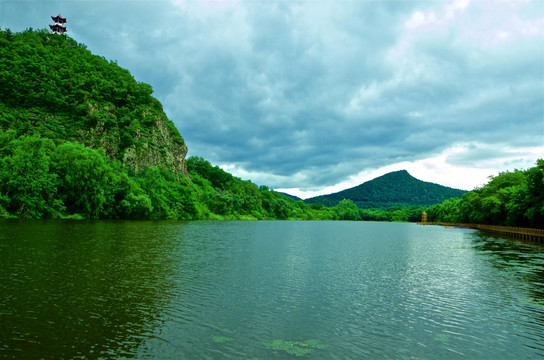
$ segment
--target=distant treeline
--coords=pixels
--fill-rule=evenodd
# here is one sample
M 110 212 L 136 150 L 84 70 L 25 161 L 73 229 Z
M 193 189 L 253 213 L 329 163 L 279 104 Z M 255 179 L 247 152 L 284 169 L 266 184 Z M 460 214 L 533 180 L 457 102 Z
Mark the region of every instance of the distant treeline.
M 88 148 L 78 143 L 67 142 L 57 145 L 51 140 L 37 135 L 16 136 L 14 131 L 0 131 L 0 217 L 43 218 L 164 219 L 198 220 L 205 219 L 268 219 L 323 220 L 419 221 L 424 210 L 428 213 L 428 221 L 542 227 L 544 223 L 544 160 L 538 160 L 537 166 L 528 170 L 501 173 L 483 187 L 467 193 L 461 199 L 454 198 L 430 207 L 396 207 L 385 209 L 359 209 L 352 200 L 343 200 L 335 207 L 326 207 L 321 204 L 309 204 L 291 199 L 266 187 L 239 179 L 200 157 L 191 157 L 186 161 L 190 177 L 176 175 L 166 168 L 152 167 L 137 174 L 117 161 L 108 158 L 103 151 Z
M 417 221 L 423 208 L 401 208 L 385 210 L 360 210 L 349 200 L 345 200 L 335 207 L 328 208 L 320 204 L 309 204 L 291 199 L 264 186 L 258 186 L 249 181 L 244 181 L 198 157 L 191 157 L 187 161 L 190 178 L 173 174 L 170 170 L 159 167 L 151 167 L 137 174 L 125 167 L 118 161 L 108 158 L 103 151 L 88 148 L 78 143 L 66 142 L 57 146 L 52 140 L 35 135 L 17 137 L 14 131 L 0 131 L 0 217 L 39 218 L 166 219 L 198 220 L 205 219 L 272 219 Z
M 516 170 L 512 172 L 503 172 L 496 176 L 490 177 L 490 181 L 484 186 L 467 193 L 461 198 L 452 198 L 440 204 L 427 208 L 427 221 L 432 222 L 469 223 L 523 227 L 544 228 L 544 160 L 540 159 L 536 161 L 536 166 L 527 170 Z

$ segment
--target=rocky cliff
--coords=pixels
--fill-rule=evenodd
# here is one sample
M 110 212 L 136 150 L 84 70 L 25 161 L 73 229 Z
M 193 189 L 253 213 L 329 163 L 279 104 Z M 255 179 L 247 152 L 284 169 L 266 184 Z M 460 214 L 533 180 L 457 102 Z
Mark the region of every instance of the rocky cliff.
M 76 141 L 92 148 L 102 148 L 109 157 L 120 161 L 135 172 L 139 172 L 151 166 L 163 166 L 182 176 L 187 176 L 185 160 L 188 148 L 178 130 L 165 114 L 159 101 L 152 97 L 152 87 L 136 81 L 129 72 L 113 62 L 92 54 L 85 46 L 64 35 L 51 35 L 47 30 L 29 31 L 14 33 L 8 30 L 0 30 L 0 130 L 14 130 L 18 135 L 37 134 L 52 139 L 58 144 L 68 141 Z
M 145 110 L 133 117 L 127 129 L 122 129 L 117 126 L 109 124 L 102 120 L 98 120 L 96 124 L 88 128 L 79 128 L 78 135 L 74 139 L 92 148 L 102 148 L 109 157 L 117 159 L 135 172 L 139 172 L 151 166 L 163 166 L 178 174 L 187 175 L 185 158 L 188 150 L 186 145 L 178 130 L 162 111 L 149 112 Z M 91 107 L 88 115 L 93 116 L 98 110 Z

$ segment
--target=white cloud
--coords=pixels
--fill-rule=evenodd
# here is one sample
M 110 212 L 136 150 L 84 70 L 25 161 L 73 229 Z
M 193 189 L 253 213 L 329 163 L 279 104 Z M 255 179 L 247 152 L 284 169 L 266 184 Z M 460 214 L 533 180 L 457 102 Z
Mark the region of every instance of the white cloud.
M 405 27 L 410 30 L 418 28 L 424 25 L 429 24 L 435 23 L 438 21 L 434 12 L 425 13 L 421 11 L 415 11 L 412 15 L 410 19 L 405 23 Z
M 470 4 L 470 0 L 454 0 L 449 4 L 445 5 L 445 10 L 446 18 L 453 18 L 457 13 L 461 13 L 465 11 L 469 5 Z

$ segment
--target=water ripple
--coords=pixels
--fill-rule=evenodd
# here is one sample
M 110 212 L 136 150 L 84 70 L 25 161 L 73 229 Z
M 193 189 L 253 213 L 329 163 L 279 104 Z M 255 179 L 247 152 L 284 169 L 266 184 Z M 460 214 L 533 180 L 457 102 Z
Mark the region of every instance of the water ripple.
M 402 224 L 311 222 L 64 222 L 46 221 L 34 223 L 6 222 L 0 234 L 0 319 L 7 332 L 1 334 L 0 357 L 31 358 L 248 359 L 287 359 L 293 356 L 284 350 L 264 346 L 278 340 L 295 347 L 317 340 L 327 346 L 304 357 L 310 359 L 455 359 L 536 358 L 544 356 L 544 258 L 541 248 L 483 235 L 479 232 Z

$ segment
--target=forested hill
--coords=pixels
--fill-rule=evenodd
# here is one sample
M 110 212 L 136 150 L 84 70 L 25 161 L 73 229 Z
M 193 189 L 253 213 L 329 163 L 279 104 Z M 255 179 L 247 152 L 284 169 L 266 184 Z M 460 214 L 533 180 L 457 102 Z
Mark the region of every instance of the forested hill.
M 336 206 L 341 200 L 345 199 L 352 200 L 360 209 L 381 208 L 415 206 L 428 206 L 440 203 L 450 198 L 461 198 L 466 191 L 451 188 L 440 185 L 419 180 L 410 175 L 406 170 L 402 170 L 389 173 L 352 188 L 335 193 L 316 197 L 304 200 L 307 203 L 320 203 L 326 206 Z
M 159 101 L 152 97 L 152 86 L 136 81 L 129 72 L 115 63 L 94 55 L 83 45 L 64 35 L 52 35 L 46 30 L 29 30 L 19 33 L 0 29 L 0 218 L 84 218 L 145 219 L 262 219 L 418 221 L 425 206 L 448 201 L 428 209 L 429 219 L 440 220 L 478 221 L 539 226 L 544 220 L 543 195 L 544 163 L 540 159 L 537 168 L 496 177 L 490 186 L 470 192 L 458 199 L 465 192 L 417 180 L 404 171 L 392 173 L 339 193 L 307 200 L 310 204 L 287 197 L 268 188 L 237 178 L 199 157 L 185 159 L 187 148 L 178 130 L 166 116 Z
M 166 116 L 159 101 L 152 97 L 152 87 L 148 84 L 137 82 L 130 73 L 113 62 L 92 54 L 85 46 L 64 35 L 52 35 L 48 30 L 28 31 L 13 33 L 9 30 L 0 31 L 0 129 L 14 131 L 17 136 L 35 134 L 51 139 L 58 145 L 64 142 L 77 142 L 94 149 L 102 148 L 108 157 L 119 160 L 137 173 L 150 166 L 163 166 L 179 174 L 186 174 L 185 158 L 187 151 L 184 141 L 176 127 Z
M 166 116 L 159 101 L 152 97 L 152 86 L 136 81 L 129 72 L 113 62 L 92 54 L 85 46 L 64 35 L 52 35 L 48 30 L 29 30 L 19 33 L 0 29 L 0 218 L 78 218 L 157 219 L 332 219 L 341 217 L 335 210 L 297 202 L 269 189 L 237 178 L 199 157 L 185 159 L 187 148 L 178 130 Z

